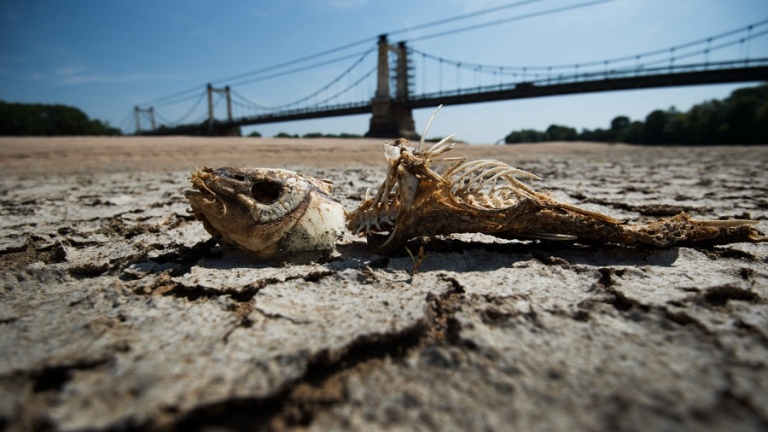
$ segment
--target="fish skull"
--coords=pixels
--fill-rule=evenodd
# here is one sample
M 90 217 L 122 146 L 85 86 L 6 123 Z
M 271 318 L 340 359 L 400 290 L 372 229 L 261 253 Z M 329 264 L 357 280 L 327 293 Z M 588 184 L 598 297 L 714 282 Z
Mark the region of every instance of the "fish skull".
M 235 246 L 255 254 L 259 258 L 272 262 L 290 261 L 297 262 L 326 259 L 333 252 L 337 239 L 343 235 L 346 213 L 342 205 L 330 196 L 331 182 L 324 180 L 319 180 L 306 175 L 286 170 L 259 168 L 233 168 L 227 167 L 216 169 L 205 167 L 191 173 L 190 180 L 196 189 L 186 191 L 185 195 L 191 205 L 191 211 L 209 233 L 223 243 Z

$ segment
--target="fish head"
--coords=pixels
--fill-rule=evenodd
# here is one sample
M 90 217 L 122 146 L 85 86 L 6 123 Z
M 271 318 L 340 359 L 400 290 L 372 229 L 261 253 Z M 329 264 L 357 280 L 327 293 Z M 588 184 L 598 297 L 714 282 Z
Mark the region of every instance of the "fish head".
M 226 167 L 215 169 L 206 167 L 192 172 L 190 179 L 194 189 L 185 192 L 192 212 L 210 234 L 224 242 L 254 253 L 261 258 L 272 261 L 291 260 L 300 256 L 326 254 L 333 251 L 336 239 L 342 235 L 346 213 L 341 204 L 330 196 L 330 182 L 287 170 L 260 168 L 238 168 Z

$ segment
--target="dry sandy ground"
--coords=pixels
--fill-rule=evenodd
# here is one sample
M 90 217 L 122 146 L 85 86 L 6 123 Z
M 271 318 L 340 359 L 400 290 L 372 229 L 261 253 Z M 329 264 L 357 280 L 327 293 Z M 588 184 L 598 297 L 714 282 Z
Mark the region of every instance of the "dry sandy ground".
M 382 153 L 383 140 L 375 139 L 341 140 L 325 139 L 213 138 L 201 137 L 142 137 L 102 138 L 98 137 L 20 138 L 0 138 L 0 166 L 5 174 L 63 174 L 149 171 L 154 172 L 189 171 L 198 166 L 251 166 L 294 169 L 302 167 L 327 168 L 348 168 L 386 165 Z M 485 158 L 512 160 L 528 157 L 556 157 L 567 158 L 576 154 L 598 158 L 614 149 L 624 152 L 642 150 L 628 146 L 609 146 L 591 143 L 552 143 L 548 144 L 505 146 L 478 146 L 460 145 L 454 153 L 474 159 Z M 746 148 L 739 151 L 749 154 L 750 150 Z
M 768 430 L 768 244 L 736 244 L 707 248 L 655 249 L 507 241 L 476 235 L 419 240 L 429 255 L 415 275 L 408 255 L 380 256 L 370 252 L 364 240 L 347 235 L 330 262 L 274 268 L 211 242 L 200 224 L 186 213 L 187 174 L 196 166 L 248 165 L 297 169 L 335 181 L 335 194 L 349 210 L 385 177 L 380 141 L 172 138 L 0 138 L 0 406 L 0 430 L 214 429 L 219 430 L 301 429 L 320 430 Z M 685 211 L 701 219 L 754 218 L 768 232 L 768 151 L 763 147 L 652 148 L 617 145 L 562 143 L 513 146 L 459 146 L 451 155 L 500 159 L 543 177 L 530 186 L 550 190 L 557 198 L 635 222 Z

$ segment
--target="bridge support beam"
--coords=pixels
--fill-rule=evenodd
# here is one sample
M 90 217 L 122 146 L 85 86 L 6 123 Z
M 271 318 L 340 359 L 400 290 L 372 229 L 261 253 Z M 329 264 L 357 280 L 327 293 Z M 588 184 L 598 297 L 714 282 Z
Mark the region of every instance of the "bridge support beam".
M 224 133 L 215 130 L 215 123 L 216 123 L 214 110 L 213 93 L 219 93 L 224 94 L 226 98 L 227 108 L 227 119 L 228 123 L 232 123 L 233 119 L 231 97 L 229 85 L 223 88 L 224 89 L 215 88 L 209 83 L 207 86 L 208 108 L 209 112 L 208 121 L 208 128 L 207 135 L 218 135 L 229 136 L 234 134 L 234 131 L 229 130 Z M 239 128 L 235 129 L 239 132 Z
M 395 139 L 400 137 L 416 141 L 420 137 L 416 132 L 411 108 L 407 106 L 408 92 L 406 48 L 402 42 L 396 46 L 389 46 L 386 35 L 380 35 L 378 45 L 378 77 L 376 94 L 372 101 L 372 116 L 370 121 L 369 130 L 364 136 L 369 137 Z M 390 94 L 389 57 L 390 50 L 398 54 L 398 61 L 396 69 L 397 91 L 397 99 L 393 100 Z
M 145 113 L 149 115 L 151 127 L 150 132 L 156 130 L 156 125 L 153 106 L 142 110 L 139 106 L 135 106 L 134 111 L 136 135 L 142 135 L 141 122 L 141 114 Z
M 369 125 L 369 131 L 364 135 L 366 137 L 396 139 L 401 137 L 411 140 L 417 140 L 421 137 L 415 130 L 415 124 L 412 113 L 412 109 L 410 107 L 387 100 L 388 101 L 373 101 L 372 108 L 373 113 Z

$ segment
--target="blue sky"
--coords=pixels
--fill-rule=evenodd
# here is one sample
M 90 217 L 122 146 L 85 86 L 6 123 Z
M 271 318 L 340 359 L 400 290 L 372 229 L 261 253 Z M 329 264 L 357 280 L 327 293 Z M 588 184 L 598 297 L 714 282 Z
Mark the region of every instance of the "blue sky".
M 133 131 L 132 107 L 180 93 L 180 104 L 159 103 L 155 109 L 163 120 L 200 120 L 205 102 L 184 118 L 202 94 L 207 81 L 222 86 L 230 83 L 237 96 L 234 116 L 247 115 L 249 102 L 267 106 L 283 105 L 309 95 L 332 81 L 374 45 L 377 34 L 398 31 L 389 41 L 404 41 L 420 52 L 446 59 L 443 68 L 419 55 L 414 56 L 416 92 L 446 90 L 456 86 L 492 84 L 496 76 L 450 66 L 447 60 L 488 65 L 513 66 L 569 65 L 635 55 L 697 40 L 768 19 L 768 0 L 617 0 L 427 39 L 425 35 L 584 3 L 590 0 L 543 0 L 429 28 L 419 25 L 515 2 L 507 0 L 130 0 L 1 0 L 0 5 L 0 101 L 58 103 L 79 107 L 90 116 Z M 601 93 L 444 107 L 428 136 L 458 133 L 458 138 L 474 143 L 494 143 L 513 130 L 524 128 L 544 129 L 554 123 L 580 128 L 607 127 L 612 118 L 621 114 L 640 120 L 653 109 L 675 106 L 679 111 L 706 100 L 724 97 L 745 83 Z M 258 126 L 253 128 L 268 137 L 280 132 L 365 133 L 370 116 L 361 115 Z M 711 54 L 710 60 L 768 56 L 768 34 Z M 281 77 L 256 80 L 264 75 L 253 74 L 237 80 L 225 79 L 361 41 L 357 46 L 280 70 Z M 368 54 L 350 73 L 314 100 L 336 93 L 363 77 L 375 64 L 375 54 Z M 374 90 L 372 78 L 333 102 L 340 103 L 369 98 Z M 283 73 L 287 70 L 337 58 L 344 59 L 299 73 Z M 415 110 L 416 129 L 422 130 L 432 110 Z M 223 103 L 216 104 L 217 117 L 225 116 Z M 703 54 L 684 61 L 703 62 Z

